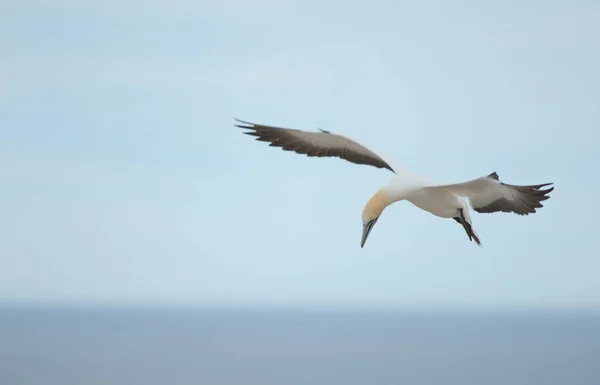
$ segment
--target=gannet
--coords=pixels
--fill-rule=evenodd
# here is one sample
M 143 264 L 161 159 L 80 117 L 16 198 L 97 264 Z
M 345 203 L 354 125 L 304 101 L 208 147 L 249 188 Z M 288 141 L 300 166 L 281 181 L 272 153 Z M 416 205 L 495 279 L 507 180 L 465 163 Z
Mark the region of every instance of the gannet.
M 365 205 L 362 214 L 362 233 L 360 245 L 363 249 L 366 240 L 385 208 L 398 201 L 406 200 L 421 209 L 441 218 L 451 218 L 461 225 L 467 233 L 469 239 L 481 247 L 480 239 L 473 227 L 466 198 L 477 213 L 511 212 L 520 215 L 527 215 L 535 213 L 537 208 L 543 207 L 541 202 L 549 198 L 548 194 L 555 188 L 541 189 L 554 183 L 547 183 L 532 185 L 512 185 L 501 182 L 496 172 L 467 181 L 453 184 L 438 184 L 431 178 L 413 173 L 396 165 L 392 168 L 391 163 L 364 145 L 351 138 L 320 129 L 318 132 L 256 124 L 234 118 L 238 123 L 236 127 L 251 130 L 243 133 L 256 137 L 258 141 L 270 142 L 270 146 L 276 147 L 313 157 L 337 157 L 353 163 L 372 166 L 389 170 L 395 174 L 390 182 L 375 192 Z

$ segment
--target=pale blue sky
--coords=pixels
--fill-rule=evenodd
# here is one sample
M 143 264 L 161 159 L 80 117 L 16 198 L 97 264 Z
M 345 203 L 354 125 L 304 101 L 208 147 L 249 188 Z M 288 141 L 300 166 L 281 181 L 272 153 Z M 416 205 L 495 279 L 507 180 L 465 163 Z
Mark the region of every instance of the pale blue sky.
M 600 308 L 600 244 L 597 217 L 600 103 L 600 4 L 596 1 L 329 1 L 278 2 L 274 1 L 133 1 L 25 0 L 0 3 L 0 301 L 47 301 L 105 303 L 348 305 L 496 308 Z M 362 250 L 359 246 L 362 208 L 371 194 L 392 177 L 392 173 L 335 159 L 311 159 L 257 143 L 233 126 L 233 118 L 304 129 L 320 127 L 357 138 L 411 170 L 445 182 L 461 181 L 496 171 L 505 182 L 518 184 L 555 182 L 556 188 L 546 206 L 533 216 L 472 214 L 484 248 L 477 248 L 454 221 L 437 218 L 403 202 L 386 210 Z

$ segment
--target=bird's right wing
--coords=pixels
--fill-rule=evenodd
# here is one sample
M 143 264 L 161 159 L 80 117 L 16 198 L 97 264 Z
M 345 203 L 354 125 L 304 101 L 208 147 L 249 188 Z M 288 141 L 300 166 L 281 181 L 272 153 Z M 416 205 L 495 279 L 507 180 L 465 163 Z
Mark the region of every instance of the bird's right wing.
M 433 189 L 442 189 L 451 191 L 461 196 L 468 197 L 470 203 L 474 210 L 480 213 L 507 212 L 511 212 L 521 215 L 526 215 L 535 213 L 537 208 L 543 207 L 541 202 L 549 198 L 546 194 L 550 193 L 555 188 L 542 189 L 543 187 L 552 185 L 552 183 L 522 186 L 506 184 L 499 181 L 498 174 L 495 172 L 490 175 L 462 183 L 446 185 L 438 185 L 427 187 Z
M 335 134 L 328 131 L 312 132 L 250 123 L 236 119 L 236 120 L 245 125 L 236 125 L 237 127 L 252 130 L 244 133 L 253 136 L 257 136 L 256 140 L 261 141 L 270 142 L 270 146 L 280 147 L 284 150 L 291 151 L 301 154 L 305 154 L 310 157 L 337 157 L 351 162 L 357 164 L 369 165 L 374 167 L 387 169 L 395 173 L 395 171 L 386 160 L 365 146 L 356 141 L 341 135 Z

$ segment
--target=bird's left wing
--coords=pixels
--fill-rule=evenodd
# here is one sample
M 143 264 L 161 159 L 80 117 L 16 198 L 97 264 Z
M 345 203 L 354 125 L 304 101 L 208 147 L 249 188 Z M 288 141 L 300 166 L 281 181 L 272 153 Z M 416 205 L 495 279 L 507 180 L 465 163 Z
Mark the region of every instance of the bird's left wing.
M 499 181 L 499 175 L 495 172 L 490 175 L 462 183 L 445 185 L 437 185 L 426 187 L 430 189 L 441 189 L 451 191 L 458 195 L 468 198 L 470 203 L 474 210 L 480 213 L 509 212 L 515 213 L 521 215 L 526 215 L 535 213 L 537 208 L 543 207 L 541 202 L 549 198 L 548 194 L 555 188 L 541 189 L 552 184 L 552 183 L 522 186 L 506 184 Z
M 237 127 L 252 130 L 244 133 L 256 137 L 256 140 L 261 141 L 270 142 L 270 146 L 279 147 L 287 151 L 293 151 L 300 154 L 305 154 L 310 157 L 337 157 L 351 162 L 357 164 L 369 165 L 374 167 L 387 169 L 395 173 L 395 171 L 386 160 L 365 146 L 347 137 L 322 130 L 319 132 L 312 132 L 295 129 L 277 127 L 250 123 L 235 118 L 235 120 L 245 125 L 236 125 Z

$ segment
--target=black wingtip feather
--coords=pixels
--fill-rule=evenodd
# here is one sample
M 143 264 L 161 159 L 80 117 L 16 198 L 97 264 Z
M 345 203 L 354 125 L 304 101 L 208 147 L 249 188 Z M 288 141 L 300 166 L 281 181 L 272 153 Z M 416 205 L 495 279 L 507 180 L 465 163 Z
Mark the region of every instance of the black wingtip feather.
M 241 123 L 251 125 L 253 126 L 254 124 L 250 122 L 239 119 L 234 117 L 234 120 Z
M 554 187 L 543 189 L 541 188 L 555 184 L 553 182 L 535 185 L 522 186 L 505 184 L 501 182 L 502 184 L 515 190 L 519 197 L 516 201 L 509 202 L 505 199 L 500 199 L 491 203 L 484 207 L 474 207 L 474 210 L 480 213 L 489 213 L 501 211 L 504 212 L 512 212 L 517 214 L 526 216 L 537 212 L 537 209 L 544 207 L 541 202 L 549 199 L 551 197 L 548 194 L 554 190 Z M 488 176 L 492 177 L 496 173 L 493 173 Z

